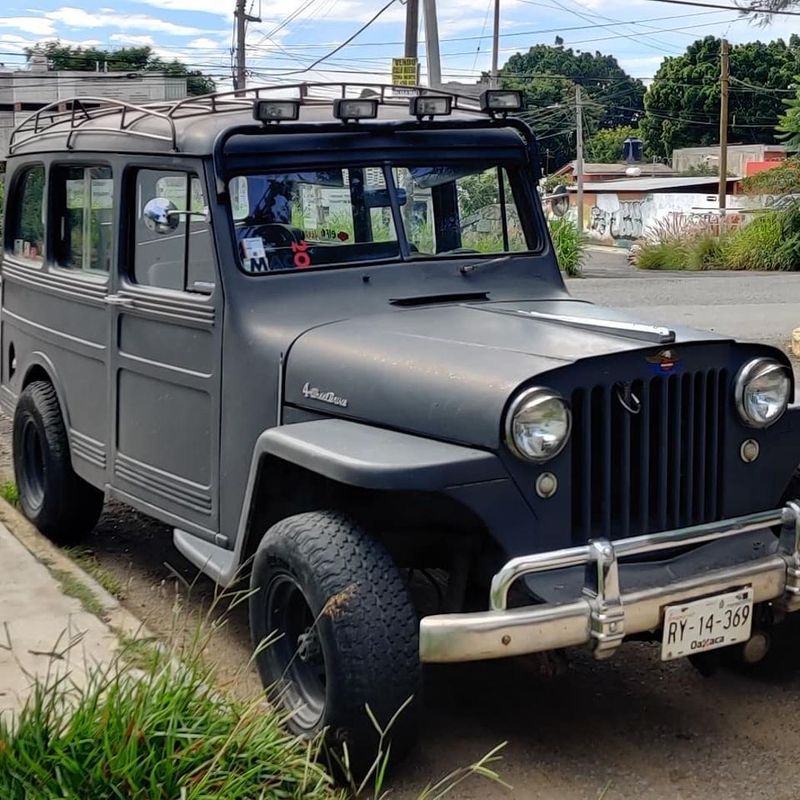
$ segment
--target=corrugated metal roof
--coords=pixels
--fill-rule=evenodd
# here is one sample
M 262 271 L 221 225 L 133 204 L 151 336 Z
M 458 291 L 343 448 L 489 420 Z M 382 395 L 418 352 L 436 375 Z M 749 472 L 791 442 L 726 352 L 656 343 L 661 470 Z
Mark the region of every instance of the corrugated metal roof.
M 715 189 L 718 184 L 718 178 L 714 176 L 686 177 L 642 177 L 598 182 L 584 181 L 584 192 L 642 192 L 667 191 L 675 189 L 707 186 Z M 741 179 L 737 177 L 727 177 L 728 184 Z M 578 191 L 574 184 L 568 187 L 570 192 Z

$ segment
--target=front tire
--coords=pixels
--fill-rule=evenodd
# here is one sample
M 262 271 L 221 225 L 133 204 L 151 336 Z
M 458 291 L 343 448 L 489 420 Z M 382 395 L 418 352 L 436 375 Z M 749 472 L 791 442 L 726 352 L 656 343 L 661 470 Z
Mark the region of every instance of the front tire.
M 56 394 L 52 385 L 44 381 L 34 381 L 23 390 L 16 405 L 13 423 L 13 460 L 20 505 L 24 514 L 45 536 L 60 544 L 74 543 L 84 537 L 95 525 L 102 510 L 104 497 L 103 492 L 92 486 L 75 473 L 71 465 L 68 438 Z
M 272 698 L 288 711 L 287 724 L 295 734 L 310 738 L 327 728 L 327 740 L 340 760 L 342 745 L 346 743 L 349 761 L 355 773 L 366 771 L 378 753 L 379 736 L 366 711 L 366 705 L 383 728 L 410 697 L 414 698 L 396 719 L 384 741 L 384 748 L 391 742 L 392 761 L 401 758 L 416 738 L 416 699 L 420 690 L 421 671 L 418 656 L 418 621 L 400 574 L 386 550 L 348 517 L 335 511 L 302 513 L 278 522 L 266 533 L 255 555 L 251 577 L 250 624 L 259 673 Z

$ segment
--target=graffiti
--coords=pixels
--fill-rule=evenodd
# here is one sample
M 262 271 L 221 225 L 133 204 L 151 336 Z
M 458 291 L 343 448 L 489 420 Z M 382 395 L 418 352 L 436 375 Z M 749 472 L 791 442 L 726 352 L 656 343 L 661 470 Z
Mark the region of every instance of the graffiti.
M 638 238 L 642 235 L 643 229 L 642 206 L 641 201 L 634 201 L 630 202 L 622 202 L 619 209 L 614 215 L 612 219 L 610 231 L 612 238 L 617 239 L 633 239 Z
M 608 235 L 614 239 L 630 239 L 639 238 L 643 231 L 642 205 L 640 201 L 621 202 L 617 211 L 610 211 L 594 206 L 590 209 L 589 230 L 602 239 Z
M 590 211 L 589 229 L 600 237 L 604 237 L 611 226 L 612 214 L 611 212 L 601 209 L 597 206 L 593 206 Z

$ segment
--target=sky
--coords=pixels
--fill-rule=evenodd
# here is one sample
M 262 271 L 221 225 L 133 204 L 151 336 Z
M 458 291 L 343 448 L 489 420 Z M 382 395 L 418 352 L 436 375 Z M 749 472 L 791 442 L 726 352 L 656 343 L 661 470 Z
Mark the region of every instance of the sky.
M 708 34 L 728 37 L 733 43 L 757 40 L 766 41 L 800 31 L 800 17 L 780 17 L 766 28 L 753 25 L 733 11 L 696 8 L 646 0 L 501 0 L 500 65 L 511 55 L 538 43 L 552 44 L 558 35 L 569 48 L 613 54 L 628 73 L 648 81 L 665 56 L 680 54 L 694 40 Z M 230 83 L 234 0 L 116 0 L 116 8 L 108 7 L 109 0 L 71 0 L 71 6 L 50 0 L 30 0 L 4 0 L 0 20 L 0 63 L 24 66 L 23 48 L 41 41 L 59 39 L 64 43 L 111 48 L 150 44 L 163 58 L 176 58 L 215 77 L 223 89 Z M 248 24 L 247 39 L 251 85 L 310 80 L 388 80 L 391 58 L 403 55 L 405 4 L 397 0 L 349 45 L 309 72 L 308 67 L 342 43 L 380 10 L 388 0 L 253 0 L 249 12 L 262 20 Z M 437 0 L 443 79 L 473 82 L 491 65 L 492 0 Z M 425 73 L 424 30 L 420 25 L 423 80 Z

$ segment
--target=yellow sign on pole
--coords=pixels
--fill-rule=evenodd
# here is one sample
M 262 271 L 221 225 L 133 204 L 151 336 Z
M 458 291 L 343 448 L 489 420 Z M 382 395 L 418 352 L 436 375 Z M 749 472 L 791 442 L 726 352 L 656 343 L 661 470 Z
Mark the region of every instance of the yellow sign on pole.
M 409 87 L 418 85 L 419 81 L 419 64 L 417 58 L 392 58 L 392 86 Z

